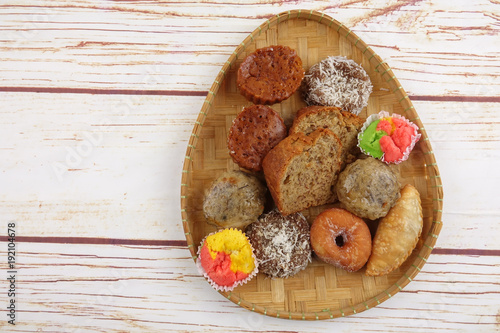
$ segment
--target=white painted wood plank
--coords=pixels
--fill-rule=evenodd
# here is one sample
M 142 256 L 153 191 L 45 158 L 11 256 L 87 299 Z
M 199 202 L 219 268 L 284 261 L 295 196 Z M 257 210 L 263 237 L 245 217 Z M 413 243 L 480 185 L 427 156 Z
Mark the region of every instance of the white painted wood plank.
M 3 106 L 1 113 L 0 174 L 0 216 L 19 222 L 19 236 L 90 237 L 149 239 L 155 240 L 184 239 L 180 218 L 180 178 L 187 144 L 196 118 L 203 101 L 201 97 L 144 96 L 68 94 L 0 93 Z M 499 217 L 500 211 L 495 202 L 497 188 L 500 183 L 500 121 L 496 103 L 474 103 L 428 102 L 416 101 L 415 106 L 429 134 L 442 176 L 445 197 L 443 219 L 444 227 L 437 243 L 438 247 L 453 248 L 498 249 L 497 238 L 500 233 Z M 484 232 L 484 226 L 488 226 L 488 232 Z
M 53 94 L 15 94 L 2 94 L 3 105 L 2 110 L 0 157 L 2 161 L 0 179 L 1 216 L 19 222 L 19 235 L 47 236 L 176 239 L 183 236 L 180 220 L 180 178 L 187 143 L 203 99 L 199 98 L 116 96 Z
M 496 171 L 500 169 L 500 119 L 497 110 L 499 103 L 450 103 L 438 102 L 434 103 L 420 102 L 414 102 L 415 107 L 420 116 L 430 138 L 440 172 L 444 190 L 443 217 L 444 227 L 437 242 L 437 247 L 452 248 L 461 248 L 496 249 L 495 240 L 500 235 L 500 231 L 497 227 L 500 214 L 500 207 L 495 203 L 497 197 L 496 192 L 500 183 L 500 174 Z
M 56 332 L 110 332 L 133 331 L 162 332 L 166 331 L 181 332 L 223 332 L 290 331 L 311 332 L 326 331 L 334 325 L 337 332 L 350 332 L 354 327 L 361 331 L 374 332 L 382 328 L 386 331 L 411 332 L 427 332 L 431 329 L 438 332 L 459 331 L 491 332 L 498 328 L 500 306 L 498 299 L 500 292 L 500 257 L 475 257 L 444 255 L 432 255 L 422 271 L 404 290 L 377 307 L 353 316 L 317 322 L 289 321 L 285 319 L 277 319 L 254 313 L 239 307 L 214 291 L 197 272 L 187 250 L 183 248 L 167 247 L 20 243 L 18 259 L 18 318 L 16 327 L 8 327 L 11 332 L 49 331 Z M 0 256 L 4 256 L 5 243 L 1 243 Z M 6 328 L 5 321 L 0 321 L 0 327 Z
M 488 1 L 451 3 L 443 0 L 431 3 L 423 2 L 404 4 L 385 3 L 379 4 L 352 2 L 337 7 L 318 2 L 302 1 L 275 6 L 262 4 L 172 3 L 122 2 L 118 3 L 66 2 L 59 4 L 34 1 L 21 4 L 2 4 L 0 27 L 6 33 L 0 41 L 0 85 L 11 87 L 27 86 L 102 89 L 131 89 L 207 91 L 221 66 L 239 43 L 268 17 L 283 11 L 299 8 L 321 10 L 347 25 L 366 42 L 391 66 L 410 95 L 442 95 L 495 96 L 500 86 L 499 58 L 498 5 Z
M 0 331 L 109 332 L 137 331 L 152 332 L 265 332 L 276 331 L 297 332 L 337 331 L 398 332 L 494 332 L 500 329 L 498 236 L 500 232 L 497 192 L 500 181 L 500 117 L 497 100 L 500 86 L 499 37 L 499 3 L 492 1 L 372 2 L 368 1 L 241 3 L 231 1 L 191 2 L 163 2 L 45 1 L 3 2 L 0 8 L 0 91 L 12 89 L 28 92 L 0 92 L 0 215 L 6 221 L 15 220 L 19 237 L 77 237 L 149 240 L 181 245 L 184 236 L 180 221 L 179 184 L 186 146 L 206 91 L 233 49 L 258 25 L 277 12 L 298 8 L 321 10 L 344 23 L 368 43 L 390 65 L 411 97 L 430 137 L 443 179 L 445 197 L 442 230 L 434 252 L 418 277 L 401 292 L 375 309 L 347 318 L 318 322 L 289 322 L 249 312 L 218 295 L 197 272 L 186 248 L 176 247 L 39 243 L 18 242 L 18 326 L 12 327 L 0 320 Z M 59 93 L 62 89 L 123 89 L 136 95 L 98 95 Z M 442 255 L 456 250 L 473 249 L 490 255 Z M 140 95 L 141 90 L 163 91 L 164 96 Z M 33 93 L 34 88 L 49 88 L 50 94 Z M 6 242 L 0 242 L 0 256 L 5 258 Z M 179 90 L 200 96 L 175 96 Z M 7 293 L 0 291 L 0 303 L 5 304 Z M 463 96 L 466 102 L 439 102 L 457 100 Z M 482 98 L 491 102 L 475 103 Z

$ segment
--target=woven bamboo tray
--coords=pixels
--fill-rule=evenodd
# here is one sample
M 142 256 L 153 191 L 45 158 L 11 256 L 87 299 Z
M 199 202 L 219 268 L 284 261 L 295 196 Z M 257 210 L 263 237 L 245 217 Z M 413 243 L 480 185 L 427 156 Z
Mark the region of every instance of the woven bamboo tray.
M 204 192 L 215 178 L 224 171 L 238 169 L 229 156 L 226 144 L 227 134 L 233 120 L 243 107 L 252 105 L 238 93 L 236 86 L 236 71 L 246 55 L 261 47 L 280 44 L 289 46 L 297 51 L 306 70 L 315 63 L 330 55 L 342 55 L 352 59 L 363 66 L 369 75 L 374 87 L 367 108 L 359 115 L 364 117 L 382 110 L 401 114 L 419 126 L 422 136 L 409 158 L 399 166 L 402 184 L 411 183 L 417 188 L 421 196 L 424 219 L 422 235 L 416 249 L 400 268 L 383 277 L 369 277 L 364 274 L 365 268 L 351 274 L 314 259 L 305 270 L 294 276 L 286 279 L 271 279 L 260 273 L 247 284 L 236 288 L 231 292 L 220 292 L 227 299 L 249 310 L 280 318 L 307 320 L 325 319 L 346 316 L 364 311 L 378 305 L 394 295 L 412 281 L 424 265 L 434 246 L 442 225 L 441 219 L 443 194 L 441 181 L 435 158 L 425 130 L 412 103 L 390 68 L 368 45 L 341 23 L 322 13 L 312 11 L 294 10 L 281 13 L 263 23 L 238 46 L 221 69 L 207 96 L 194 127 L 186 152 L 181 185 L 181 204 L 182 220 L 189 249 L 195 261 L 199 244 L 205 235 L 216 229 L 207 224 L 202 211 Z M 298 92 L 289 99 L 272 107 L 281 114 L 287 125 L 291 124 L 296 111 L 305 105 Z M 314 207 L 303 212 L 310 222 L 326 207 Z

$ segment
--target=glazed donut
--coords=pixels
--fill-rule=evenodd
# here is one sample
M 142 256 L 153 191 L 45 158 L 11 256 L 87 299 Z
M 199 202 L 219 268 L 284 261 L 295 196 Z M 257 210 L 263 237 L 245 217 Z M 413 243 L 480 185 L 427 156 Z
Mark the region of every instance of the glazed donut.
M 324 211 L 317 216 L 313 223 L 310 231 L 311 243 L 313 249 L 317 256 L 323 261 L 350 272 L 356 271 L 362 268 L 368 260 L 371 253 L 372 245 L 371 235 L 368 227 L 362 219 L 344 209 L 332 208 Z

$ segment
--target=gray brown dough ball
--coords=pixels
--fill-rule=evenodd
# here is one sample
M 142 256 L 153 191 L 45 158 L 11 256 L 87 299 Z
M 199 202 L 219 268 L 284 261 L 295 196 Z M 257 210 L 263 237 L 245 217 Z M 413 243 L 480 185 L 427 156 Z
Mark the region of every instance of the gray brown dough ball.
M 263 213 L 265 202 L 265 195 L 267 188 L 254 176 L 245 173 L 241 171 L 229 171 L 218 177 L 211 185 L 205 196 L 203 207 L 203 211 L 208 223 L 227 228 L 227 227 L 244 228 L 251 223 L 257 220 L 259 216 Z
M 387 165 L 382 162 L 370 157 L 365 159 L 359 159 L 346 167 L 344 171 L 340 173 L 336 186 L 336 192 L 339 200 L 345 207 L 348 210 L 359 217 L 373 220 L 385 216 L 400 196 L 400 185 L 397 175 Z

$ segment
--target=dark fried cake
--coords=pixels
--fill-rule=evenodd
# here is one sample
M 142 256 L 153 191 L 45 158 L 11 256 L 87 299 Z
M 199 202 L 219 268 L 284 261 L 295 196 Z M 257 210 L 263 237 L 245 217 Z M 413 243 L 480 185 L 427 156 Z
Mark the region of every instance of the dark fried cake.
M 290 97 L 299 87 L 302 81 L 305 72 L 302 66 L 302 61 L 296 51 L 286 46 L 276 45 L 258 49 L 254 52 L 248 55 L 240 66 L 237 75 L 237 85 L 242 95 L 248 100 L 256 104 L 272 104 L 280 102 Z
M 269 106 L 259 105 L 253 105 L 243 109 L 234 120 L 230 129 L 228 137 L 228 147 L 230 155 L 235 163 L 244 168 L 253 171 L 258 171 L 262 170 L 262 161 L 269 151 L 287 136 L 287 129 L 281 116 Z

